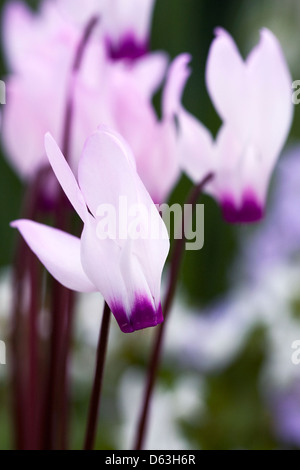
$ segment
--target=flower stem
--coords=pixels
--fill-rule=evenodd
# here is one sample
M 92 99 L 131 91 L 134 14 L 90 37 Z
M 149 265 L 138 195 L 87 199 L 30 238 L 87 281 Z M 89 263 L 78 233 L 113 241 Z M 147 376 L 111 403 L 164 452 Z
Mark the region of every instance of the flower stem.
M 36 340 L 34 336 L 36 332 L 35 328 L 37 317 L 36 305 L 37 299 L 33 298 L 38 294 L 35 290 L 34 255 L 28 247 L 22 237 L 18 236 L 13 269 L 13 282 L 15 295 L 14 296 L 12 308 L 12 326 L 11 341 L 12 349 L 11 353 L 12 359 L 12 377 L 14 429 L 15 435 L 15 448 L 21 450 L 28 449 L 32 444 L 32 433 L 28 431 L 29 422 L 31 422 L 31 418 L 27 412 L 29 408 L 34 415 L 33 406 L 37 407 L 37 402 L 34 403 L 31 399 L 33 389 L 36 391 L 33 375 L 33 371 L 36 366 Z M 22 218 L 34 219 L 37 215 L 38 211 L 39 196 L 42 184 L 44 184 L 45 170 L 41 169 L 27 189 L 25 194 L 23 206 L 21 210 Z M 31 304 L 26 311 L 26 285 L 29 285 Z M 30 362 L 28 370 L 24 359 L 29 351 Z M 28 343 L 27 338 L 28 330 L 25 323 L 28 319 L 30 323 Z
M 163 303 L 164 322 L 157 327 L 157 332 L 155 338 L 147 374 L 147 378 L 143 401 L 136 434 L 134 449 L 139 451 L 143 448 L 149 417 L 149 412 L 155 383 L 158 371 L 162 349 L 164 336 L 169 315 L 173 302 L 176 291 L 177 284 L 186 241 L 184 235 L 181 238 L 176 240 L 173 251 L 171 260 L 169 281 L 165 299 Z M 186 203 L 194 207 L 199 197 L 207 183 L 211 181 L 214 175 L 210 172 L 201 182 L 192 189 L 187 199 Z M 182 234 L 184 234 L 184 227 L 187 221 L 182 221 Z
M 39 262 L 34 255 L 30 252 L 29 267 L 30 289 L 30 301 L 28 317 L 29 325 L 29 352 L 28 397 L 28 423 L 29 445 L 29 450 L 37 450 L 38 440 L 38 412 L 39 408 L 38 403 L 39 388 L 39 383 L 38 379 L 39 375 L 38 338 L 38 324 L 40 299 L 39 294 Z
M 61 395 L 58 409 L 60 414 L 60 433 L 58 437 L 58 447 L 63 450 L 68 448 L 68 439 L 69 435 L 68 431 L 69 417 L 69 401 L 70 397 L 69 382 L 69 353 L 71 346 L 74 306 L 76 297 L 74 292 L 69 291 L 68 302 L 66 309 L 66 313 L 65 330 L 63 335 L 64 341 L 62 345 L 61 368 L 60 375 L 61 373 L 61 380 L 63 393 Z
M 84 450 L 93 450 L 95 443 L 96 434 L 101 395 L 103 379 L 105 360 L 108 342 L 110 319 L 110 310 L 107 304 L 105 302 L 102 320 L 97 351 L 97 356 L 96 367 L 93 386 L 90 402 L 86 433 L 84 446 Z
M 61 434 L 60 427 L 61 421 L 66 412 L 62 408 L 65 402 L 64 395 L 66 388 L 67 358 L 69 351 L 65 351 L 66 346 L 70 344 L 68 332 L 69 315 L 73 312 L 68 312 L 70 305 L 70 297 L 73 293 L 55 281 L 53 284 L 53 302 L 51 316 L 52 323 L 50 353 L 49 373 L 45 391 L 45 397 L 43 407 L 44 414 L 43 423 L 43 435 L 42 448 L 46 450 L 60 449 L 60 445 L 59 438 Z
M 93 16 L 87 24 L 84 31 L 80 42 L 75 53 L 72 69 L 71 77 L 71 81 L 69 89 L 69 93 L 67 97 L 66 104 L 64 123 L 63 135 L 62 142 L 62 152 L 67 161 L 70 155 L 71 133 L 73 120 L 74 96 L 73 97 L 74 92 L 73 88 L 74 84 L 73 82 L 74 78 L 80 70 L 87 47 L 90 39 L 95 28 L 99 22 L 100 18 L 97 16 Z

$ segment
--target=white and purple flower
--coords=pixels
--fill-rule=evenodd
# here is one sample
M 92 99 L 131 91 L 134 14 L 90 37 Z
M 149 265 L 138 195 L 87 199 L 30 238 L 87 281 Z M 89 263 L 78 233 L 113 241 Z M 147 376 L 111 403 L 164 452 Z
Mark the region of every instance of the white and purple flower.
M 58 180 L 74 208 L 84 223 L 81 239 L 51 227 L 27 220 L 19 220 L 12 223 L 20 232 L 30 247 L 52 275 L 67 288 L 82 292 L 100 291 L 113 313 L 122 331 L 129 332 L 159 324 L 163 321 L 160 299 L 160 286 L 163 267 L 169 251 L 169 241 L 166 227 L 136 171 L 135 160 L 128 146 L 119 135 L 106 128 L 100 128 L 86 142 L 78 167 L 78 180 L 74 175 L 53 138 L 47 133 L 45 143 L 47 155 Z M 126 197 L 129 204 L 143 204 L 151 218 L 156 214 L 155 222 L 160 234 L 158 238 L 108 238 L 100 239 L 97 234 L 97 210 L 100 204 L 111 204 L 117 208 L 119 196 Z M 143 217 L 139 223 L 143 224 Z
M 206 71 L 206 80 L 208 91 L 215 107 L 223 122 L 215 141 L 207 129 L 182 107 L 178 114 L 181 133 L 181 155 L 182 167 L 193 181 L 197 182 L 209 171 L 213 171 L 216 178 L 205 188 L 221 205 L 224 217 L 229 223 L 246 223 L 258 221 L 263 217 L 268 185 L 273 170 L 287 137 L 292 122 L 293 108 L 291 97 L 291 77 L 279 43 L 270 30 L 262 29 L 260 41 L 244 61 L 230 35 L 220 27 L 216 32 L 216 37 L 210 48 Z

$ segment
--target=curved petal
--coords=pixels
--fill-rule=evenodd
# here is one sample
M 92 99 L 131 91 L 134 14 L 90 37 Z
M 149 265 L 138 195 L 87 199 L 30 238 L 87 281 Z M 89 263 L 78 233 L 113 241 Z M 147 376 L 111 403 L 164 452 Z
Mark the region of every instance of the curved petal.
M 211 171 L 215 172 L 218 163 L 215 158 L 214 147 L 212 136 L 208 130 L 192 115 L 183 109 L 178 114 L 179 131 L 178 148 L 181 167 L 196 185 L 198 183 Z
M 136 254 L 131 253 L 130 246 L 130 242 L 125 244 L 123 248 L 109 238 L 100 240 L 97 237 L 97 221 L 88 215 L 84 228 L 81 241 L 81 254 L 82 264 L 86 273 L 96 286 L 103 296 L 108 304 L 118 323 L 120 328 L 123 332 L 128 333 L 144 328 L 156 325 L 162 321 L 161 309 L 159 301 L 157 307 L 153 300 L 153 296 L 147 283 L 144 271 L 144 264 L 140 264 L 137 259 Z
M 129 202 L 136 200 L 136 191 L 135 176 L 136 172 L 135 165 L 135 161 L 129 148 L 121 136 L 117 136 L 115 132 L 103 127 L 93 134 L 86 142 L 78 168 L 78 175 L 79 185 L 87 205 L 94 216 L 97 214 L 98 207 L 102 204 L 110 204 L 115 207 L 118 207 L 120 197 L 126 196 Z
M 56 0 L 56 4 L 59 9 L 61 14 L 69 21 L 70 20 L 81 28 L 85 26 L 92 17 L 98 15 L 102 15 L 103 13 L 105 2 L 107 0 L 85 0 L 84 2 L 81 0 Z
M 221 28 L 215 30 L 216 36 L 210 48 L 206 69 L 206 82 L 209 93 L 214 105 L 222 120 L 226 123 L 230 123 L 239 134 L 244 138 L 248 132 L 250 115 L 249 110 L 248 84 L 247 80 L 245 64 L 231 36 Z
M 106 9 L 104 15 L 104 29 L 111 40 L 115 44 L 125 39 L 128 34 L 132 34 L 136 41 L 142 43 L 147 43 L 148 41 L 153 9 L 154 7 L 154 0 L 110 0 L 106 2 Z
M 21 63 L 26 62 L 26 51 L 32 40 L 32 30 L 33 16 L 28 7 L 22 1 L 11 1 L 6 3 L 3 11 L 2 22 L 2 27 L 4 47 L 7 60 L 12 69 L 18 69 Z
M 34 13 L 21 2 L 17 1 L 7 2 L 4 13 L 3 25 L 5 50 L 7 55 L 7 59 L 13 71 L 18 72 L 23 72 L 30 69 L 33 64 L 37 64 L 41 71 L 44 64 L 51 62 L 59 66 L 60 71 L 65 70 L 69 72 L 74 52 L 78 39 L 81 35 L 81 31 L 65 20 L 57 10 L 57 6 L 53 0 L 46 0 L 41 3 L 38 14 Z M 60 81 L 56 81 L 56 86 L 60 86 Z M 35 84 L 39 82 L 35 79 Z
M 73 290 L 81 292 L 93 292 L 97 290 L 88 278 L 83 270 L 80 258 L 80 241 L 78 238 L 56 229 L 28 220 L 19 220 L 11 223 L 11 226 L 18 229 L 31 249 L 54 278 L 66 287 Z
M 54 172 L 61 186 L 72 205 L 83 221 L 85 219 L 87 208 L 86 210 L 85 202 L 74 175 L 53 137 L 48 132 L 45 137 L 45 147 L 48 158 Z
M 125 311 L 129 308 L 126 302 L 127 298 L 125 285 L 119 267 L 120 263 L 121 249 L 115 241 L 110 238 L 104 238 L 100 239 L 97 235 L 98 231 L 97 221 L 91 215 L 87 214 L 81 238 L 81 261 L 84 270 L 93 283 L 101 293 L 110 307 L 114 314 L 113 305 L 122 300 Z M 119 320 L 116 314 L 116 317 L 122 330 L 122 324 L 128 323 L 127 316 L 123 317 Z
M 176 129 L 173 120 L 168 119 L 164 119 L 160 123 L 157 119 L 151 102 L 135 89 L 129 86 L 125 95 L 123 86 L 115 98 L 115 111 L 117 128 L 130 145 L 135 157 L 138 173 L 151 197 L 157 203 L 165 202 L 168 196 L 179 176 L 179 164 L 177 155 L 176 140 Z
M 9 80 L 6 87 L 7 95 L 7 103 L 3 111 L 2 139 L 6 152 L 8 158 L 20 176 L 26 179 L 30 179 L 43 165 L 47 165 L 47 159 L 43 147 L 43 136 L 47 128 L 46 118 L 37 107 L 35 99 L 30 96 L 26 82 L 18 78 L 14 78 Z
M 136 86 L 139 87 L 143 94 L 145 96 L 150 99 L 157 90 L 161 85 L 165 75 L 167 68 L 168 62 L 168 58 L 166 53 L 162 52 L 155 52 L 142 57 L 139 61 L 134 62 L 133 66 L 129 68 L 129 73 L 134 74 L 136 81 Z
M 129 331 L 155 325 L 161 320 L 160 307 L 160 290 L 161 274 L 169 249 L 169 242 L 166 228 L 159 214 L 136 171 L 127 148 L 117 134 L 102 129 L 91 136 L 86 145 L 79 167 L 79 180 L 85 200 L 96 218 L 88 215 L 82 237 L 82 264 L 89 277 L 102 293 L 116 317 L 123 331 Z M 109 204 L 114 225 L 116 229 L 114 234 L 103 238 L 99 236 L 100 208 L 103 203 Z
M 231 223 L 248 223 L 258 221 L 263 217 L 266 192 L 269 179 L 269 175 L 264 171 L 263 162 L 263 158 L 258 148 L 250 143 L 245 144 L 237 139 L 236 135 L 230 127 L 225 125 L 221 127 L 217 137 L 216 146 L 216 156 L 218 164 L 218 171 L 209 192 L 215 196 L 220 202 L 225 220 Z
M 250 93 L 251 112 L 253 117 L 253 126 L 252 130 L 253 136 L 253 142 L 260 150 L 263 156 L 263 165 L 269 172 L 273 167 L 281 151 L 290 129 L 293 115 L 293 106 L 291 98 L 291 93 L 292 79 L 280 45 L 275 36 L 267 29 L 261 30 L 261 36 L 259 44 L 253 49 L 247 59 L 247 70 Z
M 190 75 L 191 71 L 188 65 L 191 60 L 191 55 L 184 53 L 175 58 L 170 67 L 168 73 L 166 83 L 164 88 L 163 97 L 163 115 L 164 119 L 172 117 L 178 111 L 183 92 L 186 82 Z
M 137 162 L 137 166 L 138 172 L 154 203 L 159 204 L 166 202 L 171 192 L 180 176 L 176 131 L 174 123 L 169 121 L 156 123 L 151 134 L 149 133 L 148 138 L 143 144 L 141 157 Z

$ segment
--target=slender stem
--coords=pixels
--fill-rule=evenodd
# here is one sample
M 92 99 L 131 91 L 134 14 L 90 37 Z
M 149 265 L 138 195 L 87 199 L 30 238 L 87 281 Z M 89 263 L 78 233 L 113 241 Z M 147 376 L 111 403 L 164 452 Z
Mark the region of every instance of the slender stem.
M 84 450 L 93 450 L 95 442 L 100 404 L 104 370 L 105 361 L 108 341 L 110 320 L 110 310 L 107 304 L 105 303 L 102 320 L 97 351 L 96 367 L 91 397 L 90 401 L 89 410 L 86 433 L 84 446 Z
M 157 332 L 155 338 L 149 365 L 146 385 L 143 402 L 139 419 L 138 424 L 134 449 L 140 451 L 143 447 L 149 416 L 149 412 L 155 383 L 157 376 L 160 360 L 164 336 L 169 315 L 175 295 L 179 274 L 184 251 L 185 241 L 186 241 L 184 235 L 181 238 L 176 240 L 173 251 L 171 261 L 169 281 L 165 299 L 163 303 L 164 318 L 164 322 L 157 327 Z M 193 188 L 187 200 L 188 205 L 195 206 L 199 197 L 207 183 L 213 178 L 213 174 L 209 173 L 200 183 Z M 186 221 L 182 221 L 182 228 L 184 228 Z M 184 230 L 182 230 L 182 234 L 184 234 Z
M 18 237 L 13 270 L 13 282 L 15 293 L 12 309 L 12 342 L 12 374 L 14 430 L 15 432 L 15 447 L 18 449 L 25 449 L 29 447 L 30 435 L 27 431 L 28 423 L 28 417 L 26 412 L 28 408 L 28 398 L 32 385 L 31 381 L 32 377 L 29 372 L 28 380 L 26 375 L 27 371 L 24 362 L 24 358 L 27 354 L 26 341 L 26 333 L 25 322 L 27 313 L 24 307 L 26 281 L 30 278 L 30 272 L 34 256 L 21 236 Z M 42 169 L 31 183 L 25 194 L 24 202 L 21 212 L 21 218 L 35 218 L 38 210 L 38 195 L 40 191 L 41 183 L 44 177 L 44 169 Z M 36 293 L 32 291 L 33 287 L 32 278 L 31 276 L 30 289 L 30 293 L 32 306 L 34 302 L 33 298 Z M 35 342 L 32 334 L 29 340 L 29 352 L 31 349 L 31 341 Z M 34 315 L 36 317 L 36 312 L 34 307 Z M 33 359 L 34 354 L 29 353 Z M 31 365 L 35 362 L 32 360 Z
M 12 385 L 14 428 L 15 448 L 23 451 L 26 447 L 26 424 L 25 411 L 27 407 L 26 402 L 25 390 L 26 384 L 26 376 L 24 367 L 22 367 L 22 358 L 24 358 L 24 332 L 22 302 L 24 298 L 24 293 L 25 267 L 27 262 L 28 250 L 27 246 L 24 241 L 20 237 L 18 244 L 13 276 L 13 284 L 15 287 L 15 293 L 12 310 L 12 324 L 11 345 L 12 367 Z M 22 258 L 24 264 L 21 263 L 21 252 Z
M 69 89 L 69 94 L 67 98 L 66 105 L 65 113 L 63 134 L 62 143 L 62 152 L 67 160 L 69 159 L 70 151 L 71 136 L 71 132 L 73 120 L 74 105 L 73 88 L 73 84 L 74 76 L 79 72 L 82 65 L 83 59 L 90 39 L 95 28 L 99 22 L 100 18 L 97 16 L 93 16 L 86 26 L 83 35 L 75 53 L 75 55 L 72 68 L 71 81 Z
M 63 392 L 59 398 L 60 400 L 58 408 L 59 410 L 61 426 L 60 427 L 60 432 L 58 436 L 58 445 L 59 449 L 64 450 L 68 448 L 68 428 L 69 406 L 69 400 L 70 396 L 69 389 L 69 353 L 71 345 L 73 318 L 75 299 L 75 293 L 69 290 L 68 301 L 66 309 L 66 318 L 63 335 L 63 340 L 61 358 L 61 369 L 60 373 Z
M 100 20 L 100 18 L 98 15 L 94 15 L 87 24 L 85 28 L 84 33 L 82 37 L 79 45 L 76 52 L 75 59 L 73 65 L 73 72 L 77 72 L 80 70 L 82 62 L 85 52 L 87 46 L 96 26 L 97 26 Z
M 31 450 L 37 450 L 38 441 L 37 443 L 38 407 L 38 338 L 38 326 L 39 304 L 39 295 L 38 297 L 39 287 L 38 272 L 39 264 L 38 260 L 31 254 L 29 261 L 30 293 L 31 298 L 30 300 L 28 320 L 29 322 L 29 372 L 28 395 L 28 422 L 29 444 Z
M 51 315 L 52 323 L 51 338 L 49 372 L 48 379 L 46 385 L 44 405 L 43 432 L 43 437 L 42 448 L 46 450 L 58 449 L 58 438 L 59 434 L 57 427 L 61 417 L 59 414 L 59 405 L 61 402 L 61 395 L 65 389 L 65 377 L 62 377 L 62 368 L 61 361 L 64 362 L 64 354 L 65 328 L 69 299 L 70 291 L 64 288 L 57 282 L 53 280 L 53 302 Z

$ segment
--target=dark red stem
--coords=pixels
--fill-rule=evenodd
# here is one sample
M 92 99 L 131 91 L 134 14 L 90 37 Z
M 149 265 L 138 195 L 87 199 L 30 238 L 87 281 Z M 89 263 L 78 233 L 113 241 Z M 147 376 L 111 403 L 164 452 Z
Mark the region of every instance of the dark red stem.
M 91 397 L 90 401 L 87 425 L 84 447 L 84 450 L 93 450 L 95 443 L 97 427 L 98 417 L 100 405 L 102 387 L 106 354 L 108 341 L 110 320 L 111 316 L 109 306 L 105 303 L 102 320 L 97 351 L 97 356 L 95 373 Z

